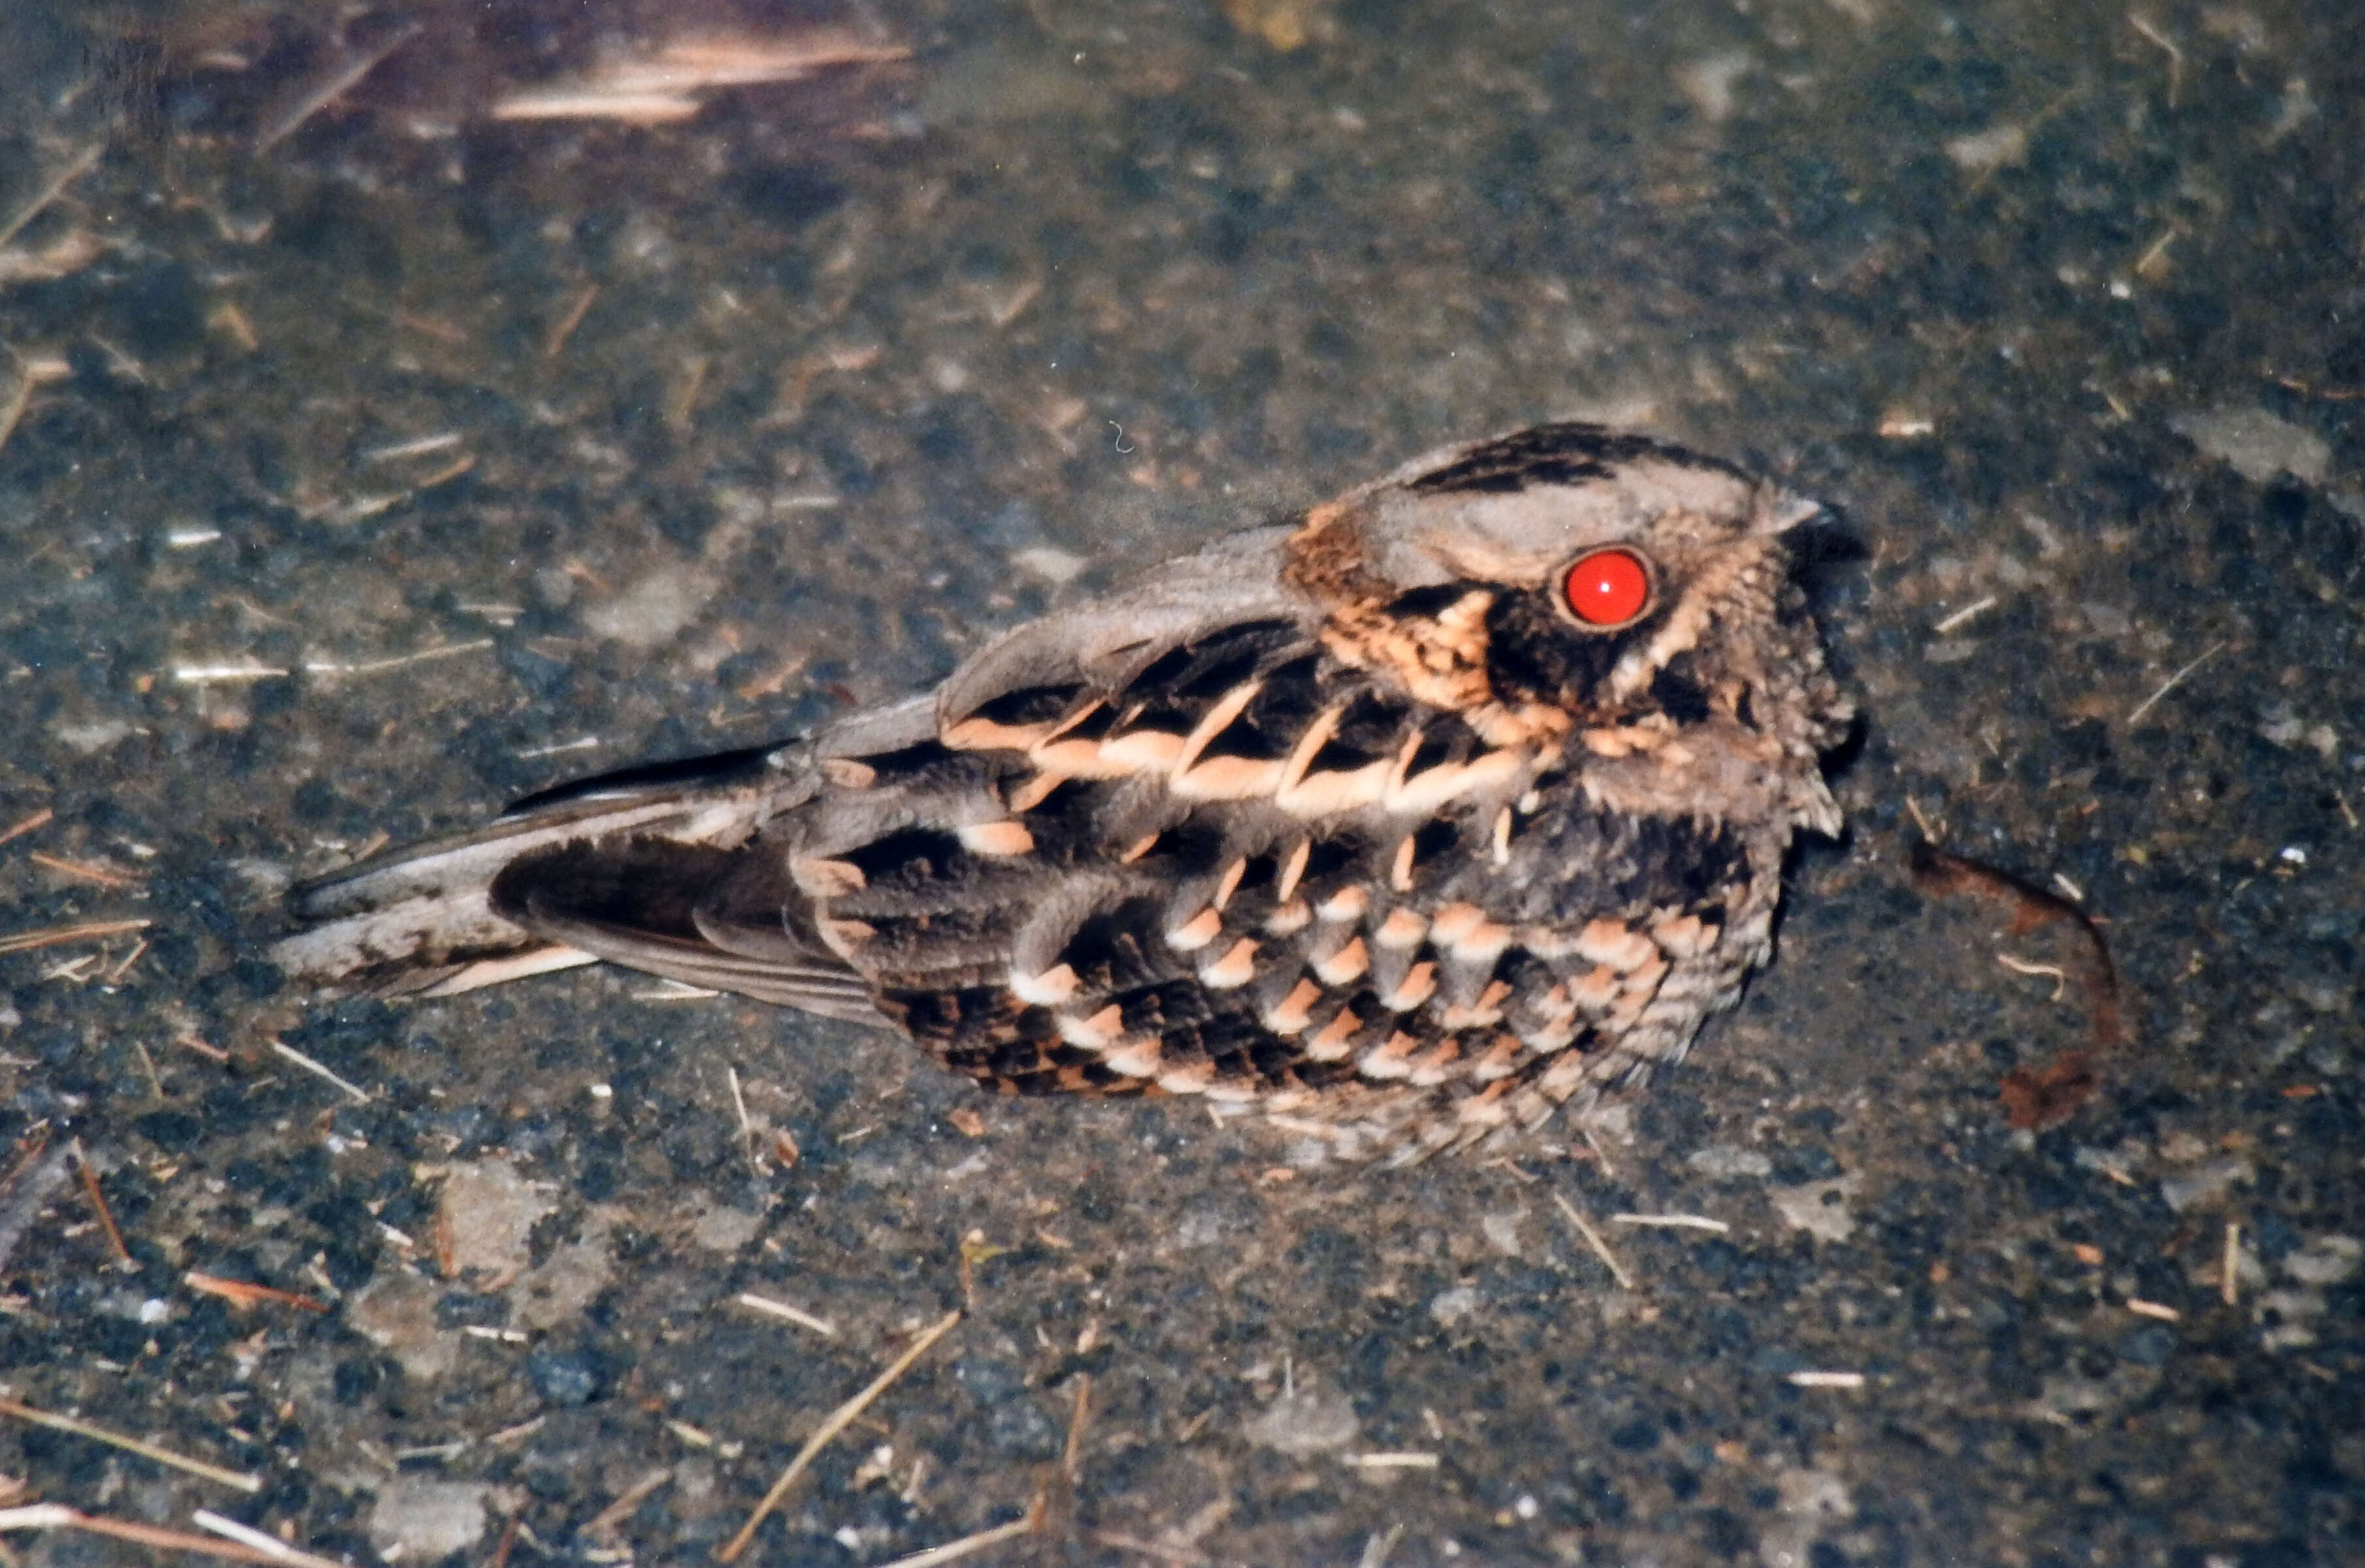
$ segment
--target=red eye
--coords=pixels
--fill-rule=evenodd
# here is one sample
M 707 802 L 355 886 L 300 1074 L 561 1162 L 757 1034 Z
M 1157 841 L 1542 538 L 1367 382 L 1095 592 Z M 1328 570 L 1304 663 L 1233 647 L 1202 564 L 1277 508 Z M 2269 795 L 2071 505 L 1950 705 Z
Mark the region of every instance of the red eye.
M 1565 602 L 1577 620 L 1591 628 L 1616 629 L 1635 621 L 1648 606 L 1652 587 L 1650 572 L 1637 553 L 1620 546 L 1597 550 L 1579 558 L 1567 571 L 1564 585 Z

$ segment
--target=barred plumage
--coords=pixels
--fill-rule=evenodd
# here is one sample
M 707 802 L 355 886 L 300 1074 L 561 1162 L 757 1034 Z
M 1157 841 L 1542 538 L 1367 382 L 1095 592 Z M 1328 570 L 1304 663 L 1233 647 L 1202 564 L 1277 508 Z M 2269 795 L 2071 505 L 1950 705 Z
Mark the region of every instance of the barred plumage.
M 912 1035 L 947 1066 L 1003 1090 L 1193 1095 L 1256 1104 L 1329 1131 L 1345 1151 L 1407 1158 L 1527 1123 L 1676 1059 L 1768 954 L 1782 860 L 1794 832 L 1839 828 L 1819 762 L 1851 718 L 1789 568 L 1783 535 L 1816 510 L 1730 465 L 1643 437 L 1564 423 L 1442 451 L 1288 521 L 1225 538 L 1119 590 L 1015 630 L 969 660 L 930 696 L 855 716 L 801 742 L 555 791 L 465 837 L 403 849 L 296 890 L 276 960 L 300 978 L 435 995 L 596 959 Z M 1614 616 L 1579 600 L 1572 570 L 1606 560 Z

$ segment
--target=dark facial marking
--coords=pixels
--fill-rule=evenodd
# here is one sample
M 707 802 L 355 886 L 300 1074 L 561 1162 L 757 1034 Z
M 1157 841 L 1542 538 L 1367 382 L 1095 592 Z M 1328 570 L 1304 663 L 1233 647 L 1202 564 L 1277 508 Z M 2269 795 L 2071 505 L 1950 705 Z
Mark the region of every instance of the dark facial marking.
M 1566 618 L 1532 594 L 1501 597 L 1488 610 L 1488 678 L 1499 698 L 1585 705 L 1604 682 L 1630 641 L 1653 622 L 1654 615 L 1616 633 L 1588 633 L 1571 628 Z
M 1679 655 L 1664 666 L 1654 678 L 1650 692 L 1651 701 L 1681 725 L 1703 722 L 1711 715 L 1706 690 L 1690 676 L 1691 663 L 1687 655 Z

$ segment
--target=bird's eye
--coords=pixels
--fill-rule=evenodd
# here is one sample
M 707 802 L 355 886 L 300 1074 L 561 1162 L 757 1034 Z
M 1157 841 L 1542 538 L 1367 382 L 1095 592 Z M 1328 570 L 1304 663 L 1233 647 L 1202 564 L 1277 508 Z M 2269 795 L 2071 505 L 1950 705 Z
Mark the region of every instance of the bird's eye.
M 1567 569 L 1562 580 L 1563 601 L 1580 625 L 1591 630 L 1617 631 L 1631 624 L 1648 611 L 1654 595 L 1654 575 L 1645 557 L 1631 547 L 1614 546 L 1593 550 L 1576 559 Z

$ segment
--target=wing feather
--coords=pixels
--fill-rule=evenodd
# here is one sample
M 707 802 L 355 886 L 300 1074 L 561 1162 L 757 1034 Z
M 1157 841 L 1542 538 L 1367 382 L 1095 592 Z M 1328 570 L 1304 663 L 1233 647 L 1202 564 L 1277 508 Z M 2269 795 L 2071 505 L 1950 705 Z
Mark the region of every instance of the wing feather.
M 936 704 L 939 726 L 948 726 L 1001 696 L 1030 688 L 1081 684 L 1101 691 L 1121 690 L 1164 655 L 1241 623 L 1260 620 L 1292 620 L 1310 629 L 1319 621 L 1319 611 L 1283 581 L 1282 547 L 1295 525 L 1281 523 L 1228 535 L 1130 584 L 1006 633 L 972 656 L 939 688 Z
M 521 924 L 539 935 L 600 959 L 693 986 L 729 992 L 851 1023 L 885 1026 L 866 986 L 842 964 L 806 953 L 799 958 L 756 956 L 723 950 L 700 935 L 664 935 L 643 927 L 586 918 L 538 890 L 526 893 L 516 912 Z

